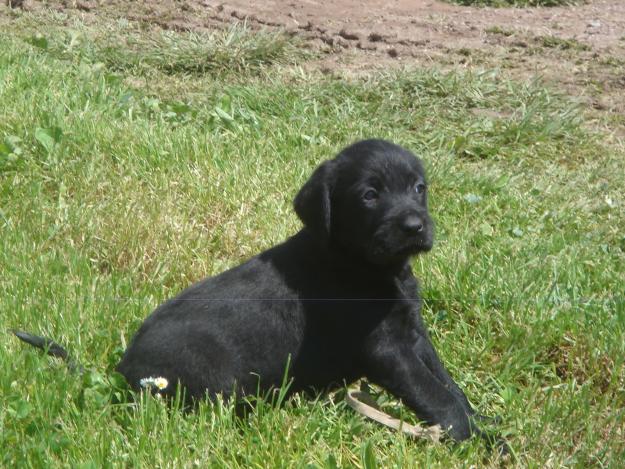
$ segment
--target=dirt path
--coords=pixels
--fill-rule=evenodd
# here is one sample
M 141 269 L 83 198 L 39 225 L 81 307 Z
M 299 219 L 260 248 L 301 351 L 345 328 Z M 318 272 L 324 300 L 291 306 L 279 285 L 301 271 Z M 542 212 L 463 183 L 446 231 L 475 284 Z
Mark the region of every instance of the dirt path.
M 497 9 L 491 8 L 468 8 L 431 0 L 352 0 L 318 1 L 268 0 L 251 2 L 239 0 L 220 1 L 219 17 L 227 20 L 232 17 L 274 27 L 280 27 L 297 32 L 308 38 L 319 39 L 324 43 L 346 48 L 353 47 L 387 54 L 394 48 L 400 56 L 422 56 L 434 51 L 452 48 L 477 48 L 492 45 L 487 29 L 497 27 L 514 34 L 541 36 L 556 36 L 563 39 L 574 39 L 595 48 L 623 48 L 625 37 L 625 3 L 621 0 L 598 0 L 583 6 L 564 8 Z M 202 2 L 208 6 L 212 2 Z
M 216 1 L 204 0 L 80 1 L 66 0 L 44 2 L 57 8 L 91 14 L 105 10 L 109 13 L 155 23 L 166 28 L 184 30 L 204 30 L 244 21 L 253 28 L 281 29 L 304 38 L 312 47 L 325 53 L 312 66 L 328 71 L 339 70 L 360 73 L 373 69 L 414 64 L 435 66 L 443 68 L 499 68 L 505 75 L 525 78 L 539 76 L 595 108 L 615 114 L 614 125 L 625 125 L 625 0 L 591 0 L 588 4 L 572 7 L 512 9 L 476 8 L 462 7 L 434 0 L 271 0 L 226 0 Z M 26 8 L 42 8 L 42 2 L 27 0 Z
M 625 2 L 621 0 L 597 0 L 575 7 L 514 9 L 468 8 L 431 0 L 350 0 L 318 1 L 268 0 L 252 2 L 240 0 L 228 0 L 216 8 L 216 17 L 223 21 L 241 20 L 271 28 L 283 28 L 310 40 L 329 54 L 320 64 L 328 69 L 343 68 L 358 70 L 408 64 L 435 65 L 444 67 L 494 67 L 503 69 L 506 73 L 526 77 L 541 76 L 596 108 L 625 115 Z

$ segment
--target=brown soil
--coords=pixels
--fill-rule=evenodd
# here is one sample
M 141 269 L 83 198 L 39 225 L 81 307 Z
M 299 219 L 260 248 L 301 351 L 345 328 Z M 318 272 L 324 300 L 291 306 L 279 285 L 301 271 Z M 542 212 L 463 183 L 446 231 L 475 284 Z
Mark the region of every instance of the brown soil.
M 322 52 L 322 58 L 309 65 L 328 72 L 339 71 L 362 73 L 374 69 L 411 65 L 434 66 L 445 69 L 460 68 L 484 69 L 497 68 L 506 76 L 524 78 L 541 77 L 596 109 L 614 113 L 616 126 L 623 125 L 625 113 L 625 0 L 591 0 L 586 4 L 574 7 L 505 9 L 463 7 L 435 0 L 257 0 L 253 2 L 242 0 L 183 0 L 101 1 L 73 0 L 40 2 L 25 0 L 25 8 L 38 9 L 45 5 L 85 15 L 106 13 L 152 23 L 168 29 L 187 30 L 204 30 L 244 22 L 253 28 L 278 29 L 303 38 L 311 47 Z

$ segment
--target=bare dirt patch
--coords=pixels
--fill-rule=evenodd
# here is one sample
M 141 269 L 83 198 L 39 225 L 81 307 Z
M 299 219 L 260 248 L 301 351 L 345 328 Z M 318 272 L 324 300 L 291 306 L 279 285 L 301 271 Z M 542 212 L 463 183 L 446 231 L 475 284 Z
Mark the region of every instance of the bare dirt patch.
M 569 7 L 516 9 L 512 8 L 482 8 L 462 7 L 434 0 L 319 0 L 259 0 L 252 2 L 241 0 L 211 1 L 207 0 L 79 1 L 68 0 L 43 2 L 27 0 L 23 7 L 29 9 L 50 7 L 85 15 L 107 14 L 155 24 L 163 28 L 189 31 L 213 29 L 243 22 L 253 28 L 280 29 L 304 39 L 309 46 L 321 53 L 321 58 L 308 65 L 328 72 L 366 73 L 373 69 L 412 65 L 473 69 L 499 68 L 505 76 L 528 78 L 537 76 L 576 97 L 591 108 L 613 114 L 616 127 L 625 124 L 625 2 L 621 0 L 592 0 L 584 5 Z

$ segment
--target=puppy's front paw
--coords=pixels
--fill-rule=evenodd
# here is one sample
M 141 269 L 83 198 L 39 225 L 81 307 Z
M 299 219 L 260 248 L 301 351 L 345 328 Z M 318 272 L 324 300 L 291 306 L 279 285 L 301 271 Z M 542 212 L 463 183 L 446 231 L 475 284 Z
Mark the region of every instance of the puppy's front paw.
M 470 438 L 473 433 L 480 432 L 479 428 L 472 423 L 462 409 L 458 408 L 441 420 L 440 424 L 442 428 L 447 434 L 451 438 L 456 441 L 462 441 Z

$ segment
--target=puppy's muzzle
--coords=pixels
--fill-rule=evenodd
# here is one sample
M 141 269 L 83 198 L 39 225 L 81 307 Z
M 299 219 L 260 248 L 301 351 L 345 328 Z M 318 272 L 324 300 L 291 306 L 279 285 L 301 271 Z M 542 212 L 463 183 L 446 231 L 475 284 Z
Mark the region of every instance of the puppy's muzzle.
M 427 214 L 411 212 L 402 216 L 396 223 L 397 229 L 404 241 L 400 244 L 406 243 L 409 247 L 409 251 L 413 254 L 422 251 L 427 251 L 431 249 L 433 242 L 433 230 L 432 223 Z
M 416 235 L 420 233 L 424 230 L 424 223 L 422 218 L 416 215 L 409 215 L 401 220 L 400 225 L 401 230 L 405 233 L 409 235 Z

